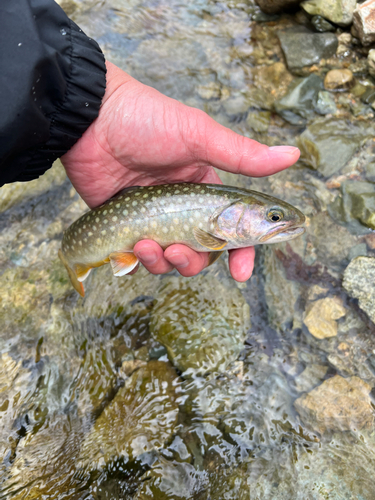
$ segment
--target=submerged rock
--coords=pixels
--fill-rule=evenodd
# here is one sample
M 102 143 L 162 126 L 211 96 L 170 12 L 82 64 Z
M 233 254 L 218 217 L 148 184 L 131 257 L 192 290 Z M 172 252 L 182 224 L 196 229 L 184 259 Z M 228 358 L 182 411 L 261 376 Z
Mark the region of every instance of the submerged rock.
M 281 99 L 275 103 L 275 110 L 280 116 L 293 125 L 304 125 L 308 119 L 314 116 L 313 110 L 316 106 L 316 103 L 319 91 L 323 88 L 323 83 L 320 77 L 313 74 L 306 78 L 298 78 L 291 84 L 286 95 Z
M 347 26 L 351 24 L 353 19 L 353 13 L 356 6 L 356 0 L 305 0 L 301 5 L 310 15 L 318 15 L 341 26 Z
M 333 98 L 328 91 L 319 91 L 315 107 L 315 111 L 320 114 L 323 115 L 331 114 L 335 114 L 337 110 L 336 104 Z
M 250 320 L 249 307 L 240 292 L 237 288 L 227 288 L 215 278 L 209 275 L 188 279 L 173 278 L 166 280 L 159 290 L 152 314 L 151 333 L 156 340 L 166 347 L 170 361 L 180 370 L 189 374 L 222 371 L 235 359 L 243 348 L 243 343 L 250 326 Z
M 373 183 L 361 181 L 345 181 L 341 186 L 341 193 L 329 207 L 329 211 L 332 217 L 339 223 L 347 226 L 353 232 L 357 234 L 366 234 L 375 229 L 375 186 Z
M 288 68 L 292 71 L 297 70 L 306 66 L 310 66 L 320 62 L 322 58 L 329 58 L 335 54 L 338 46 L 338 41 L 335 35 L 330 33 L 315 33 L 306 29 L 298 28 L 298 32 L 294 29 L 279 32 L 278 35 L 283 52 L 285 56 Z
M 256 0 L 256 2 L 264 13 L 269 14 L 274 14 L 283 12 L 287 9 L 298 5 L 303 0 Z
M 316 15 L 312 17 L 311 22 L 315 28 L 318 32 L 326 32 L 335 31 L 335 27 L 320 15 Z
M 172 436 L 177 420 L 178 413 L 177 392 L 177 374 L 167 363 L 156 361 L 151 361 L 147 365 L 134 372 L 126 382 L 124 387 L 120 389 L 113 400 L 104 410 L 85 439 L 78 460 L 80 468 L 90 466 L 91 469 L 101 469 L 112 462 L 121 459 L 128 463 L 145 453 L 161 448 L 166 440 Z
M 320 383 L 324 378 L 328 370 L 328 366 L 324 365 L 315 364 L 311 364 L 306 367 L 304 371 L 297 376 L 294 380 L 297 391 L 302 392 L 310 391 L 314 387 Z
M 357 377 L 351 377 L 346 379 L 338 375 L 332 378 L 327 380 L 311 392 L 302 396 L 295 401 L 294 405 L 304 423 L 312 428 L 321 434 L 327 431 L 344 431 L 368 428 L 372 426 L 374 418 L 369 394 L 371 390 L 371 386 Z
M 265 132 L 268 130 L 270 122 L 271 114 L 269 111 L 263 111 L 259 112 L 253 111 L 255 112 L 249 112 L 247 117 L 246 122 L 255 132 Z
M 332 337 L 337 335 L 337 325 L 336 321 L 345 315 L 346 311 L 340 299 L 328 297 L 327 298 L 321 299 L 314 302 L 309 306 L 304 318 L 304 322 L 311 334 L 318 339 L 322 339 Z
M 354 16 L 353 20 L 354 26 L 359 35 L 359 39 L 360 38 L 363 45 L 368 45 L 375 42 L 375 0 L 367 0 L 366 2 L 357 4 L 357 8 L 354 12 Z
M 368 54 L 368 58 L 367 59 L 368 63 L 368 67 L 370 75 L 375 78 L 375 49 L 371 49 Z
M 372 125 L 365 122 L 359 123 L 352 123 L 340 118 L 319 118 L 309 125 L 297 140 L 297 144 L 301 151 L 301 159 L 310 166 L 318 171 L 325 176 L 329 176 L 341 169 L 344 166 L 367 137 L 372 137 L 374 131 Z
M 354 77 L 352 72 L 348 69 L 335 69 L 329 71 L 325 77 L 324 81 L 324 85 L 327 90 L 338 91 L 342 91 L 349 90 L 354 84 Z
M 375 323 L 375 258 L 360 256 L 351 261 L 345 271 L 344 275 L 343 286 L 348 293 L 353 297 L 359 300 L 359 305 L 367 314 L 371 320 Z

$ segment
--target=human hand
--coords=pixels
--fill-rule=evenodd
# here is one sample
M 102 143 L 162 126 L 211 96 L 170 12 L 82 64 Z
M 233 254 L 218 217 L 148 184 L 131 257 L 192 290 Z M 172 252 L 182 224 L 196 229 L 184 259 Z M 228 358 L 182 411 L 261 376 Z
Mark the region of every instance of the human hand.
M 222 183 L 213 167 L 226 171 L 256 177 L 270 175 L 288 167 L 299 159 L 299 151 L 296 147 L 280 146 L 270 148 L 255 141 L 241 136 L 219 124 L 202 111 L 182 104 L 137 81 L 107 61 L 107 85 L 99 115 L 77 142 L 61 159 L 69 177 L 76 190 L 91 208 L 97 206 L 127 186 L 183 182 Z M 157 243 L 151 240 L 142 240 L 135 245 L 134 252 L 140 261 L 151 273 L 158 274 L 167 273 L 175 267 L 183 276 L 192 276 L 199 273 L 208 263 L 208 253 L 198 253 L 181 244 L 171 245 L 164 252 Z M 246 281 L 251 275 L 254 263 L 254 247 L 229 251 L 229 267 L 233 278 L 238 281 Z

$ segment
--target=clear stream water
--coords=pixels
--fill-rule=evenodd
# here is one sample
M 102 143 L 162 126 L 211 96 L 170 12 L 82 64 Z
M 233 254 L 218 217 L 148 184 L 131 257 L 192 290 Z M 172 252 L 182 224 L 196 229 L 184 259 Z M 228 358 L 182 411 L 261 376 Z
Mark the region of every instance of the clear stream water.
M 221 123 L 246 136 L 270 144 L 305 144 L 304 157 L 293 168 L 269 178 L 253 179 L 221 173 L 223 183 L 253 188 L 280 197 L 300 208 L 307 216 L 307 234 L 293 242 L 258 248 L 254 275 L 245 285 L 232 282 L 224 257 L 197 278 L 148 275 L 143 268 L 134 276 L 115 279 L 106 266 L 95 271 L 87 282 L 85 300 L 75 294 L 57 257 L 63 230 L 86 210 L 58 163 L 38 181 L 0 188 L 0 499 L 82 499 L 307 500 L 375 500 L 375 434 L 374 429 L 375 327 L 371 319 L 371 305 L 363 306 L 343 286 L 344 271 L 354 258 L 375 259 L 373 232 L 363 224 L 363 200 L 373 200 L 373 109 L 360 97 L 374 84 L 362 67 L 367 55 L 354 43 L 328 61 L 298 75 L 288 72 L 276 32 L 307 23 L 301 13 L 267 20 L 251 2 L 196 0 L 188 2 L 157 0 L 80 1 L 63 3 L 73 19 L 101 45 L 107 58 L 146 84 L 189 105 L 203 109 Z M 351 92 L 331 93 L 329 114 L 301 97 L 292 105 L 297 121 L 275 112 L 288 87 L 315 72 L 321 78 L 328 69 L 356 66 L 356 86 Z M 353 182 L 362 185 L 360 195 L 349 194 Z M 345 191 L 344 208 L 339 204 Z

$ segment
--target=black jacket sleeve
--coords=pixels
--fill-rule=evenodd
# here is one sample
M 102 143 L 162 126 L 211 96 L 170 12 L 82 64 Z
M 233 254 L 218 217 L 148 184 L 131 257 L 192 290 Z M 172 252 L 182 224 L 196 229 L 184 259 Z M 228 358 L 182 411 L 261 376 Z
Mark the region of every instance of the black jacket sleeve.
M 97 116 L 105 88 L 105 62 L 103 54 L 95 41 L 87 37 L 53 0 L 0 0 L 0 186 L 7 182 L 32 180 L 42 174 L 52 165 L 53 161 L 69 150 Z

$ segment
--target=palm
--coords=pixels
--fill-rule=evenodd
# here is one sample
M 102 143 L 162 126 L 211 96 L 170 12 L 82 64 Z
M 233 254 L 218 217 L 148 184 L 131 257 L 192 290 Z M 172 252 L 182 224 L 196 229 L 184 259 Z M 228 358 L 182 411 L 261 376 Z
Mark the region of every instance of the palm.
M 183 181 L 221 183 L 212 165 L 224 170 L 256 176 L 267 175 L 287 167 L 298 159 L 297 148 L 272 149 L 236 134 L 218 124 L 202 111 L 184 105 L 136 81 L 108 62 L 107 88 L 99 116 L 75 145 L 62 159 L 68 175 L 76 189 L 90 207 L 98 205 L 126 186 L 168 183 Z M 198 254 L 180 244 L 169 247 L 163 256 L 160 247 L 156 248 L 154 242 L 141 241 L 134 248 L 156 250 L 158 255 L 156 264 L 145 266 L 152 272 L 167 272 L 171 267 L 171 259 L 165 260 L 167 256 L 180 255 L 182 250 L 196 264 L 181 273 L 187 275 L 195 274 L 203 267 L 207 256 Z M 240 261 L 251 260 L 251 265 L 243 275 L 247 278 L 252 268 L 253 250 L 242 249 L 233 252 L 231 266 L 245 267 Z M 239 274 L 236 278 L 242 280 Z

